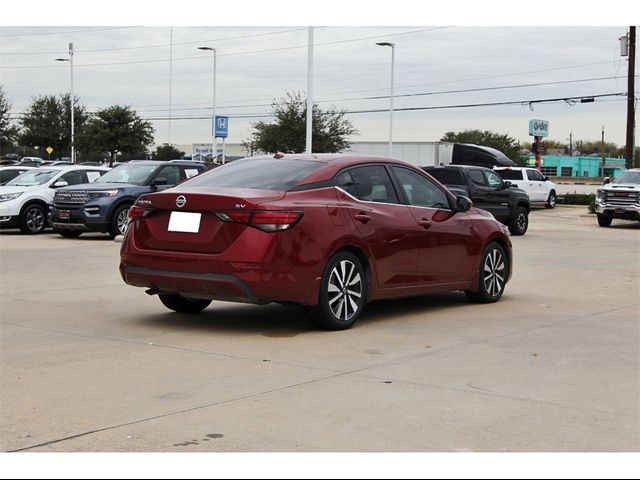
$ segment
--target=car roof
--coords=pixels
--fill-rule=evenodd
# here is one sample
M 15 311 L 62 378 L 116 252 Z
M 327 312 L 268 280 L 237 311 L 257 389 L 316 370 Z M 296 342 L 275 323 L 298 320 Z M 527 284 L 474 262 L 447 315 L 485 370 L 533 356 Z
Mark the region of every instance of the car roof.
M 24 165 L 0 165 L 0 169 L 3 170 L 17 169 L 22 170 L 28 170 L 37 169 L 37 167 L 30 166 Z
M 443 169 L 447 168 L 460 169 L 468 169 L 472 168 L 488 170 L 490 171 L 492 170 L 486 167 L 474 165 L 439 165 L 437 166 L 432 166 L 422 167 L 420 168 L 429 169 Z

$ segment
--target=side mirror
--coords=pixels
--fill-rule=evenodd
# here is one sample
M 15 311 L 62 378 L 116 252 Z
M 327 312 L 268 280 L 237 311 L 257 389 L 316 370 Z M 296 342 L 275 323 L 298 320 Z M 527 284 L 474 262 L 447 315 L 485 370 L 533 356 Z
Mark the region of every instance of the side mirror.
M 67 182 L 63 180 L 59 180 L 52 185 L 52 188 L 56 188 L 65 187 L 69 185 L 68 182 Z
M 512 185 L 513 184 L 509 181 L 504 181 L 503 184 L 503 189 L 506 189 L 511 187 Z
M 611 183 L 611 177 L 607 177 L 609 176 L 603 178 L 603 185 L 605 185 Z
M 162 177 L 157 177 L 159 178 L 155 178 L 152 183 L 152 186 L 159 186 L 168 185 L 168 181 L 166 178 Z
M 545 176 L 543 177 L 544 179 L 544 181 L 549 181 L 550 180 L 549 177 Z
M 464 212 L 469 211 L 472 206 L 473 206 L 473 203 L 468 197 L 460 195 L 456 197 L 456 212 Z

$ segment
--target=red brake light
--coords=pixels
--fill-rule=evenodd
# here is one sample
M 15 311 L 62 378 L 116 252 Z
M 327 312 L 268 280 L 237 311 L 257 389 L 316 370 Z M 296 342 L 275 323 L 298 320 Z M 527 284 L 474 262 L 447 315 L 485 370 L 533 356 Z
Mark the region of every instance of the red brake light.
M 303 212 L 281 211 L 256 211 L 252 212 L 228 212 L 215 214 L 222 220 L 231 223 L 239 223 L 246 224 L 267 232 L 275 232 L 288 230 L 294 227 L 303 216 Z
M 147 215 L 152 210 L 134 205 L 129 208 L 127 216 L 129 224 Z

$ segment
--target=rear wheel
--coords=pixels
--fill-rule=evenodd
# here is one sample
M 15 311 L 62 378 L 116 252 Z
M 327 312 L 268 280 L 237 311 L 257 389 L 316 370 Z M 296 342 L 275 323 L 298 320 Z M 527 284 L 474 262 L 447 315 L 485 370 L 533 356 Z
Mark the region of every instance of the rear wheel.
M 178 294 L 159 294 L 159 297 L 162 303 L 168 308 L 180 313 L 198 313 L 205 309 L 211 302 L 211 300 L 191 299 Z
M 599 226 L 604 227 L 608 227 L 612 224 L 612 218 L 613 217 L 602 214 L 597 214 L 597 219 Z
M 22 233 L 27 234 L 37 234 L 43 232 L 46 226 L 46 215 L 44 207 L 38 204 L 30 204 L 24 209 L 20 216 L 20 222 L 19 227 Z
M 549 209 L 553 209 L 556 205 L 557 197 L 556 198 L 556 193 L 553 191 L 551 191 L 548 198 L 546 203 L 545 204 L 545 208 Z
M 352 326 L 360 315 L 366 303 L 367 288 L 365 271 L 358 257 L 348 252 L 338 252 L 329 262 L 323 274 L 321 287 L 319 304 L 311 310 L 313 320 L 320 327 L 329 330 L 343 330 Z
M 500 299 L 504 291 L 508 274 L 507 267 L 507 258 L 503 248 L 498 243 L 492 242 L 486 248 L 483 254 L 480 265 L 478 292 L 465 291 L 468 298 L 472 301 L 480 303 L 490 303 L 495 302 Z
M 525 207 L 521 206 L 518 206 L 515 211 L 515 213 L 508 227 L 512 235 L 516 236 L 520 236 L 525 234 L 528 228 L 528 213 Z
M 127 220 L 128 211 L 131 205 L 120 205 L 113 213 L 110 221 L 109 228 L 109 233 L 112 238 L 114 238 L 119 235 L 123 235 L 126 231 L 127 225 Z

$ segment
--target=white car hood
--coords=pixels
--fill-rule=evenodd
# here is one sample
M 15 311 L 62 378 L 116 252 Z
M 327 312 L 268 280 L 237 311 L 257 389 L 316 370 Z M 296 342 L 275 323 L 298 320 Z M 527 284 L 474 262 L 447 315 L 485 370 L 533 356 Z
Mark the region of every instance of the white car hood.
M 0 189 L 0 195 L 3 194 L 7 194 L 22 193 L 33 187 L 19 186 L 1 186 Z

